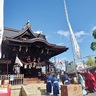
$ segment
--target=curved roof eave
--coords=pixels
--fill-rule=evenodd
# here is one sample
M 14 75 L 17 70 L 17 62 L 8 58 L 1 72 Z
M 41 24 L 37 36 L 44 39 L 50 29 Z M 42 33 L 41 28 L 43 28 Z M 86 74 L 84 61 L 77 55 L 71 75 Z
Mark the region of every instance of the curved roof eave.
M 36 38 L 25 40 L 18 40 L 6 37 L 5 41 L 10 41 L 20 43 L 24 43 L 22 44 L 26 43 L 30 43 L 29 44 L 37 42 L 40 42 L 52 47 L 55 49 L 56 47 L 56 49 L 59 48 L 66 48 L 66 46 L 60 46 L 55 44 L 51 44 L 49 43 L 45 40 L 40 38 Z
M 31 34 L 35 37 L 36 37 L 34 33 L 33 32 L 30 27 L 26 26 L 28 27 L 26 27 L 19 31 L 16 35 L 11 37 L 12 38 L 14 39 L 20 36 L 25 33 L 27 33 L 25 32 L 29 29 Z

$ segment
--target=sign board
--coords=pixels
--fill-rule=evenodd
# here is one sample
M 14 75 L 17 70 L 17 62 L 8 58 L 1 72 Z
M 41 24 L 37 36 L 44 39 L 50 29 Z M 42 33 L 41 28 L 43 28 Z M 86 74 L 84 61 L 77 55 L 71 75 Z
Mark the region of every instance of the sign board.
M 0 88 L 0 96 L 11 96 L 11 88 Z

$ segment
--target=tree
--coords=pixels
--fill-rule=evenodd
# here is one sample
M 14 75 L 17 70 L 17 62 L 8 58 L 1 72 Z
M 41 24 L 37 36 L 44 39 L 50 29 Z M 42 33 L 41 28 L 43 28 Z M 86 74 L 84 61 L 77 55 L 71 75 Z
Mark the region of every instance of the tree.
M 92 66 L 96 66 L 95 61 L 92 57 L 93 56 L 88 56 L 86 63 L 86 64 L 88 67 Z
M 96 57 L 94 57 L 95 61 L 96 64 Z
M 96 42 L 94 40 L 91 44 L 90 48 L 94 51 L 96 50 Z M 94 39 L 96 39 L 96 29 L 94 30 L 92 36 L 93 34 Z

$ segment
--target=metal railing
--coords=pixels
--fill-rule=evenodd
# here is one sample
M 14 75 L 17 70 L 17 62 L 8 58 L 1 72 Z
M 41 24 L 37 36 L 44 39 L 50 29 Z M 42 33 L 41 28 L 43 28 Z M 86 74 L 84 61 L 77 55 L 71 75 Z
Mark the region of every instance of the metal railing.
M 2 82 L 3 85 L 4 81 L 5 80 L 9 80 L 9 84 L 14 85 L 19 85 L 23 84 L 24 74 L 9 74 L 7 75 L 0 75 L 0 79 Z

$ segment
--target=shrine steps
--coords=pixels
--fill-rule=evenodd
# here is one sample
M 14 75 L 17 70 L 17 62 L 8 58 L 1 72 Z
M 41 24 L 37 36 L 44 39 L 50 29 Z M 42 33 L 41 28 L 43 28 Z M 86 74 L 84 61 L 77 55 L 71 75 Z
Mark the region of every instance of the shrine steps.
M 21 91 L 22 96 L 40 96 L 48 94 L 46 92 L 46 84 L 42 83 L 32 83 L 34 84 L 22 85 L 21 89 L 22 87 L 22 93 Z
M 19 85 L 14 85 L 10 88 L 12 89 L 11 92 L 11 96 L 40 96 L 44 95 L 45 96 L 47 94 L 46 91 L 46 84 L 42 83 L 31 83 L 33 84 Z
M 24 78 L 23 80 L 23 84 L 27 84 L 38 83 L 43 83 L 45 82 L 37 78 Z

